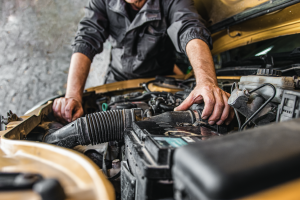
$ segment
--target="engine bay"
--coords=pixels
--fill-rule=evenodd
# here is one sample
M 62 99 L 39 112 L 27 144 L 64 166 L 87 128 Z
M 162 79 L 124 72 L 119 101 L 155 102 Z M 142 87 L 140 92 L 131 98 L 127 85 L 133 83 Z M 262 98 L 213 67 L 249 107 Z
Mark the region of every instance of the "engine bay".
M 178 148 L 197 144 L 201 145 L 215 138 L 225 138 L 229 135 L 234 135 L 245 130 L 251 130 L 255 131 L 258 127 L 276 122 L 283 122 L 299 117 L 298 93 L 299 80 L 297 76 L 289 77 L 280 76 L 280 71 L 265 69 L 259 69 L 256 75 L 242 76 L 238 83 L 231 80 L 219 81 L 220 88 L 231 93 L 228 104 L 234 108 L 236 116 L 232 123 L 228 126 L 224 125 L 209 125 L 207 120 L 201 119 L 201 113 L 205 104 L 193 105 L 188 111 L 173 111 L 189 94 L 195 86 L 195 79 L 179 80 L 167 77 L 158 77 L 154 80 L 144 83 L 142 91 L 121 91 L 98 95 L 94 93 L 86 93 L 84 99 L 85 116 L 80 118 L 65 126 L 54 121 L 51 116 L 29 134 L 25 139 L 44 142 L 76 150 L 84 154 L 94 161 L 113 184 L 115 188 L 117 199 L 166 199 L 173 198 L 177 190 L 173 179 L 174 175 L 172 171 L 174 163 L 174 154 Z M 152 91 L 155 86 L 176 91 L 170 92 L 164 92 Z M 181 194 L 177 199 L 184 199 Z
M 199 8 L 209 8 L 207 21 L 212 34 L 213 44 L 212 54 L 219 87 L 232 95 L 227 102 L 235 110 L 235 118 L 228 126 L 209 125 L 208 121 L 201 118 L 205 104 L 195 104 L 185 111 L 172 111 L 185 100 L 197 84 L 192 72 L 188 74 L 192 67 L 186 55 L 174 52 L 174 62 L 185 75 L 139 79 L 118 82 L 86 89 L 83 95 L 84 116 L 68 124 L 62 124 L 55 119 L 52 112 L 53 97 L 45 100 L 20 117 L 10 111 L 7 118 L 1 120 L 7 125 L 5 131 L 0 134 L 1 139 L 0 154 L 2 171 L 0 184 L 1 196 L 8 191 L 22 199 L 32 199 L 28 193 L 36 193 L 38 199 L 110 199 L 139 200 L 157 199 L 161 200 L 228 199 L 299 199 L 300 175 L 300 133 L 299 105 L 300 89 L 300 42 L 298 9 L 300 5 L 298 1 L 264 1 L 260 2 L 244 1 L 230 2 L 216 1 L 211 11 L 208 0 L 203 6 L 196 2 Z M 236 15 L 231 16 L 233 9 L 239 10 Z M 219 21 L 213 20 L 221 17 L 225 20 Z

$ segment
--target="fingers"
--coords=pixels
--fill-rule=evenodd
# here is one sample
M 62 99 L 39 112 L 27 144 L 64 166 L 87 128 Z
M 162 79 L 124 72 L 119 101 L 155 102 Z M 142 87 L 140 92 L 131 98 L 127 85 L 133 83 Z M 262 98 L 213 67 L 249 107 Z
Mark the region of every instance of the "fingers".
M 178 107 L 174 108 L 174 111 L 183 111 L 189 109 L 189 107 L 193 104 L 192 93 L 190 93 L 190 94 Z
M 216 102 L 214 94 L 209 90 L 205 90 L 207 91 L 203 92 L 203 96 L 205 105 L 204 110 L 203 110 L 201 118 L 204 119 L 208 119 L 208 118 L 213 112 L 215 106 L 215 102 Z
M 211 125 L 215 124 L 220 125 L 224 124 L 224 122 L 227 126 L 232 120 L 234 116 L 234 112 L 232 108 L 228 105 L 228 100 L 230 96 L 230 95 L 219 88 L 215 86 L 212 87 L 210 86 L 206 87 L 202 87 L 197 89 L 194 89 L 191 93 L 178 107 L 173 110 L 177 111 L 181 111 L 189 109 L 190 106 L 195 103 L 201 103 L 204 101 L 205 105 L 204 109 L 202 113 L 202 119 L 208 119 L 208 123 Z
M 57 114 L 58 118 L 57 120 L 63 123 L 64 125 L 65 123 L 66 125 L 67 121 L 64 116 L 65 116 L 65 110 L 64 112 L 65 106 L 65 98 L 60 98 L 57 104 L 56 110 L 58 110 Z
M 61 102 L 60 100 L 61 104 L 61 109 L 60 107 L 61 111 L 61 115 L 63 119 L 67 121 L 65 115 L 65 109 L 66 99 L 65 98 L 61 98 Z
M 222 92 L 224 104 L 225 105 L 221 116 L 219 120 L 216 124 L 218 125 L 222 125 L 227 119 L 229 116 L 231 108 L 228 104 L 227 101 L 228 103 L 228 97 L 226 93 Z
M 57 115 L 57 120 L 60 120 L 61 118 L 61 98 L 57 99 L 56 98 L 56 102 L 57 102 L 55 107 L 56 117 Z
M 65 123 L 73 121 L 83 115 L 83 111 L 81 103 L 71 98 L 58 98 L 60 99 L 56 99 L 53 104 L 53 113 L 57 121 L 59 121 L 63 123 Z
M 69 122 L 73 121 L 72 120 L 72 115 L 75 105 L 73 101 L 68 101 L 68 103 L 65 108 L 65 119 Z
M 215 100 L 215 103 L 213 108 L 213 112 L 209 119 L 208 118 L 208 123 L 211 125 L 215 124 L 216 122 L 220 120 L 222 114 L 225 106 L 222 93 L 223 91 L 219 89 L 215 89 L 213 92 Z
M 194 103 L 198 103 L 199 104 L 203 102 L 203 97 L 200 95 L 195 95 L 195 91 L 191 92 L 189 96 L 177 107 L 173 110 L 176 111 L 184 111 L 189 109 Z
M 228 126 L 233 119 L 235 115 L 234 110 L 231 106 L 230 108 L 230 112 L 228 117 L 225 122 L 226 126 L 227 124 Z M 226 94 L 229 99 L 230 95 L 230 94 L 226 93 Z
M 225 122 L 226 126 L 227 124 L 228 126 L 233 119 L 235 115 L 234 110 L 233 108 L 230 108 L 230 112 L 228 117 Z
M 56 106 L 58 99 L 55 99 L 52 107 L 54 117 L 57 118 L 58 117 L 56 113 L 57 113 L 56 108 Z
M 70 99 L 68 102 L 68 103 L 65 110 L 66 116 L 66 120 L 67 118 L 68 122 L 71 122 L 75 120 L 83 115 L 83 109 L 81 103 L 73 99 Z
M 71 121 L 73 121 L 80 117 L 84 114 L 82 106 L 81 105 L 79 109 L 74 112 L 76 113 L 74 113 L 72 118 Z
M 174 111 L 184 111 L 190 108 L 190 107 L 193 103 L 194 101 L 193 96 L 194 96 L 192 91 L 189 95 L 178 107 L 174 108 Z

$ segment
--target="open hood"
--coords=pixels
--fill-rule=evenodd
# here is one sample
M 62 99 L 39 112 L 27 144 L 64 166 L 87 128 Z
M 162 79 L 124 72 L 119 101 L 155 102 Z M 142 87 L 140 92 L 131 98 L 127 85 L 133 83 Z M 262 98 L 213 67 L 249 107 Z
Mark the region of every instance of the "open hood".
M 237 24 L 243 21 L 273 12 L 282 9 L 300 2 L 299 0 L 196 0 L 195 5 L 197 9 L 202 16 L 207 22 L 210 29 L 212 33 L 214 33 L 224 29 L 229 26 Z
M 213 44 L 212 54 L 217 55 L 220 53 L 240 47 L 278 37 L 296 34 L 300 34 L 300 0 L 275 0 L 271 1 L 263 0 L 196 0 L 195 4 L 199 12 L 208 23 L 207 25 L 212 34 Z

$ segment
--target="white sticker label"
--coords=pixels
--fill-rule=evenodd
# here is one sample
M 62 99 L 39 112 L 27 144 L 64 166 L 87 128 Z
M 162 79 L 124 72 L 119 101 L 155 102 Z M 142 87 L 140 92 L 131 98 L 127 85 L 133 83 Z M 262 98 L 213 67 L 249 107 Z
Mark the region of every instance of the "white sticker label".
M 190 143 L 192 142 L 195 142 L 192 138 L 188 137 L 183 137 L 181 138 Z

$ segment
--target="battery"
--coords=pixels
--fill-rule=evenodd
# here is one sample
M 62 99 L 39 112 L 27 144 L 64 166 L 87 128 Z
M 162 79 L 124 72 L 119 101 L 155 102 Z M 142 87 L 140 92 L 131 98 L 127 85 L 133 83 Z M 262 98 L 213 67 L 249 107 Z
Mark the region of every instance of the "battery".
M 196 118 L 193 111 L 181 112 L 183 119 L 171 112 L 155 117 L 155 116 L 148 120 L 132 122 L 132 130 L 127 130 L 124 136 L 125 146 L 122 159 L 123 161 L 121 170 L 121 174 L 126 174 L 126 176 L 121 175 L 121 191 L 131 191 L 130 195 L 122 195 L 122 199 L 156 199 L 173 198 L 173 181 L 171 171 L 173 163 L 172 158 L 176 149 L 191 143 L 200 143 L 213 137 L 222 135 L 212 128 L 205 126 L 205 124 L 195 124 Z M 129 180 L 133 180 L 134 184 L 125 184 Z M 164 120 L 160 119 L 164 116 Z M 132 191 L 136 191 L 133 195 Z

